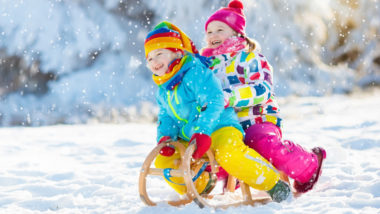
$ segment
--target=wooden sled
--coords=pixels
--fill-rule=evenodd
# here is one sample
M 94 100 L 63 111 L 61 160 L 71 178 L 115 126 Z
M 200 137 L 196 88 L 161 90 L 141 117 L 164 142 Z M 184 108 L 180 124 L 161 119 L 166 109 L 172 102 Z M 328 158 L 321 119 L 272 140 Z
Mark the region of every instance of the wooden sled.
M 272 201 L 270 197 L 266 192 L 262 191 L 257 194 L 252 195 L 249 186 L 239 179 L 242 195 L 236 198 L 233 203 L 217 205 L 210 203 L 215 196 L 216 195 L 206 194 L 199 195 L 193 182 L 193 177 L 197 174 L 201 167 L 191 170 L 191 166 L 197 165 L 201 166 L 205 162 L 209 162 L 211 169 L 211 175 L 216 179 L 216 174 L 218 169 L 218 165 L 214 158 L 213 152 L 210 150 L 206 152 L 207 157 L 196 161 L 192 160 L 192 155 L 195 150 L 195 144 L 190 145 L 187 149 L 181 143 L 177 142 L 163 143 L 156 146 L 149 154 L 143 164 L 140 172 L 139 183 L 139 191 L 141 200 L 148 206 L 154 206 L 158 203 L 165 202 L 173 206 L 179 206 L 187 204 L 193 201 L 201 208 L 208 207 L 216 209 L 225 209 L 229 207 L 234 207 L 244 205 L 251 205 L 264 204 Z M 179 169 L 175 170 L 173 169 L 169 171 L 171 177 L 183 177 L 187 188 L 186 198 L 175 201 L 169 201 L 153 202 L 150 198 L 146 190 L 146 180 L 147 176 L 164 176 L 164 169 L 155 168 L 151 168 L 152 163 L 163 147 L 169 145 L 171 145 L 179 149 L 181 157 L 181 165 Z M 235 192 L 236 178 L 230 175 L 227 182 L 227 192 Z

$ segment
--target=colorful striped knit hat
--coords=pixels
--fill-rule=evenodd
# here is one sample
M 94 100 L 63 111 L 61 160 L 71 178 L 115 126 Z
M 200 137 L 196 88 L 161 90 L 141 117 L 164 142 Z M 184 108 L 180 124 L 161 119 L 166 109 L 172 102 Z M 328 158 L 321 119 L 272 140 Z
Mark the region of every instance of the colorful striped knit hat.
M 223 22 L 228 25 L 234 30 L 238 33 L 242 35 L 245 35 L 245 26 L 246 22 L 244 13 L 243 12 L 243 7 L 244 9 L 242 2 L 238 0 L 231 0 L 227 7 L 225 7 L 221 8 L 209 17 L 205 25 L 205 29 L 207 32 L 207 27 L 210 22 L 215 21 L 219 21 Z
M 152 51 L 156 49 L 166 48 L 170 50 L 177 49 L 186 51 L 194 54 L 199 55 L 198 51 L 189 37 L 176 26 L 175 25 L 165 21 L 163 21 L 156 26 L 146 37 L 144 46 L 145 50 L 145 57 Z

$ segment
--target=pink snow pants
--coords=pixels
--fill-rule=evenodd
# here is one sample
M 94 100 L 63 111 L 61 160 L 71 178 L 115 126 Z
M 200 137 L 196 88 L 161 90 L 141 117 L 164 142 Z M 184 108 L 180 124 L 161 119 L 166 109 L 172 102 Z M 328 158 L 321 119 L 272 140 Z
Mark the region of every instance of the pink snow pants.
M 318 161 L 317 157 L 314 153 L 306 151 L 299 145 L 287 140 L 282 140 L 282 134 L 280 128 L 272 123 L 269 122 L 265 122 L 260 124 L 255 124 L 246 129 L 245 144 L 252 148 L 273 164 L 279 171 L 282 171 L 291 178 L 300 182 L 304 183 L 310 180 L 313 174 L 317 169 L 318 165 Z

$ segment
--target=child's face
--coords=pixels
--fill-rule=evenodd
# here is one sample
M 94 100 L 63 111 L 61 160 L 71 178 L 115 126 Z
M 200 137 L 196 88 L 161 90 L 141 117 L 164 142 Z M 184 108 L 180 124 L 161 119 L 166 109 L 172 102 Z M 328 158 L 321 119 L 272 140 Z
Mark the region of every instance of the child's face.
M 217 21 L 213 21 L 208 24 L 206 33 L 206 37 L 207 47 L 210 48 L 216 48 L 220 46 L 225 40 L 229 38 L 237 35 L 237 34 L 233 29 L 223 22 Z
M 148 53 L 147 60 L 147 64 L 149 69 L 155 74 L 159 76 L 163 75 L 167 72 L 169 68 L 169 64 L 175 59 L 179 56 L 175 53 L 167 49 L 156 49 Z

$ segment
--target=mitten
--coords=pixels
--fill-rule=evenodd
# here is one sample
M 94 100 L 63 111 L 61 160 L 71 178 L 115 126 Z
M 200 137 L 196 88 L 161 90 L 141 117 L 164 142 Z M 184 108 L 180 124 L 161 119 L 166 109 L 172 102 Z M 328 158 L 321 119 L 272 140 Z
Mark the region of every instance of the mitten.
M 211 145 L 211 137 L 205 134 L 198 133 L 194 133 L 196 134 L 193 134 L 190 140 L 190 144 L 196 143 L 196 149 L 193 154 L 193 158 L 195 159 L 199 159 L 200 158 L 207 152 Z
M 172 156 L 175 152 L 175 148 L 174 148 L 171 146 L 166 146 L 162 148 L 159 153 L 164 156 L 168 156 L 166 157 Z M 165 142 L 171 141 L 171 138 L 168 136 L 163 136 L 158 143 L 158 144 L 163 143 L 167 143 Z

